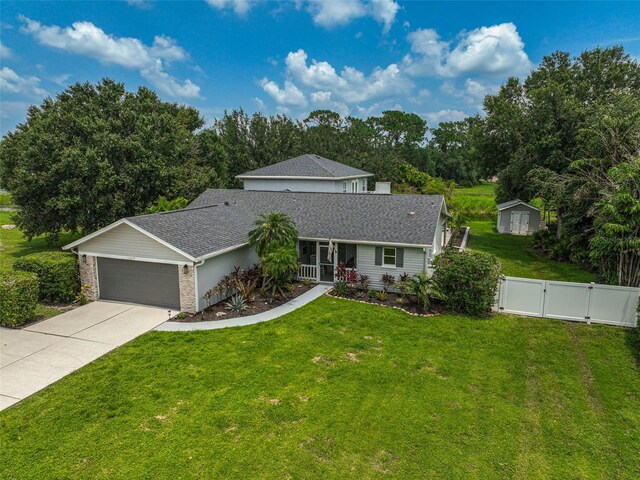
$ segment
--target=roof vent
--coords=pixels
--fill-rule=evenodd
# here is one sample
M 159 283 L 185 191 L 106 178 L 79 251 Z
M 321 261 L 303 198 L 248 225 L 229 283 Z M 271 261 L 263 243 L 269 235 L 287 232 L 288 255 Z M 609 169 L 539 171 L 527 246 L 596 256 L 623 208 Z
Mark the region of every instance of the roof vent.
M 409 216 L 413 216 L 417 213 L 415 211 L 411 211 L 409 212 L 408 213 Z
M 228 201 L 225 201 L 224 204 L 225 206 L 229 206 L 230 205 Z

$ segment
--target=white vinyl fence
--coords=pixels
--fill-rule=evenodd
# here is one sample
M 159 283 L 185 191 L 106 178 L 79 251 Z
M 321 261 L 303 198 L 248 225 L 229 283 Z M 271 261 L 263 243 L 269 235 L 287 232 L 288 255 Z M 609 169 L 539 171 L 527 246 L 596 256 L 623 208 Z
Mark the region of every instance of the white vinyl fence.
M 640 288 L 612 286 L 606 285 L 541 280 L 515 277 L 502 277 L 499 286 L 496 307 L 497 312 L 558 319 L 631 327 L 637 326 L 637 316 L 636 309 L 640 293 Z

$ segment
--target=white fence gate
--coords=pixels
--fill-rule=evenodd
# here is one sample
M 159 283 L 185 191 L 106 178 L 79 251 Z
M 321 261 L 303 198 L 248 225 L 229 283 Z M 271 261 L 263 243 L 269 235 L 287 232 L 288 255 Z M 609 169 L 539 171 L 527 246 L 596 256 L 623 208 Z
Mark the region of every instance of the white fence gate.
M 522 315 L 631 327 L 637 326 L 637 303 L 640 296 L 640 288 L 624 287 L 594 284 L 539 280 L 515 277 L 502 277 L 499 285 L 496 310 L 502 313 L 513 313 Z

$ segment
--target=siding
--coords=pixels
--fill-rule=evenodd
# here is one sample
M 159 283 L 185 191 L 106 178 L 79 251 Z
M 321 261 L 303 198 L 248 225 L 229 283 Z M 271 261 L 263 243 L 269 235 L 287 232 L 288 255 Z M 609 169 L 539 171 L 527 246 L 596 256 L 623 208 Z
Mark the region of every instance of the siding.
M 413 275 L 424 271 L 425 265 L 425 254 L 422 248 L 404 248 L 404 258 L 403 267 L 391 268 L 379 266 L 375 265 L 375 246 L 359 244 L 358 246 L 357 269 L 358 273 L 367 275 L 369 276 L 371 288 L 381 290 L 383 286 L 381 281 L 381 277 L 385 272 L 395 276 L 397 281 L 400 274 L 405 273 Z
M 497 226 L 498 233 L 510 233 L 510 228 L 511 212 L 518 211 L 529 212 L 529 224 L 528 233 L 532 233 L 540 229 L 540 211 L 531 208 L 521 204 L 499 211 Z
M 343 193 L 343 180 L 336 181 L 331 179 L 323 180 L 285 179 L 243 179 L 244 190 L 275 191 L 281 191 L 288 190 L 301 192 Z M 359 188 L 359 192 L 366 192 L 367 186 L 367 178 L 358 178 Z M 351 180 L 347 180 L 347 192 L 351 193 Z
M 85 252 L 99 255 L 108 255 L 117 256 L 132 260 L 139 259 L 150 259 L 183 262 L 192 262 L 178 253 L 126 224 L 122 224 L 83 243 L 78 246 L 78 250 L 80 254 Z
M 238 266 L 244 269 L 249 268 L 260 261 L 253 247 L 246 246 L 206 260 L 205 263 L 197 267 L 197 311 L 206 308 L 207 304 L 203 297 L 206 292 L 213 287 L 226 275 L 232 272 L 234 267 Z M 212 300 L 213 304 L 221 299 Z

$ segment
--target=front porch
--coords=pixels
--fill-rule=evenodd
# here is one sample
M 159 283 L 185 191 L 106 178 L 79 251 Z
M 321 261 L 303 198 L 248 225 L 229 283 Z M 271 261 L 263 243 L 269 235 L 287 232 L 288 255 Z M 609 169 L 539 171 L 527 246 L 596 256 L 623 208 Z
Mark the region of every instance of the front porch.
M 357 269 L 357 245 L 345 243 L 333 243 L 329 241 L 303 240 L 299 240 L 298 245 L 300 264 L 298 271 L 298 279 L 307 279 L 320 283 L 333 283 L 335 280 L 335 273 L 337 265 L 343 262 L 348 269 Z

